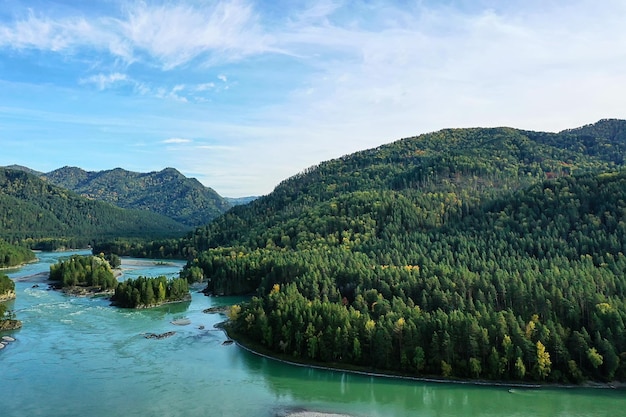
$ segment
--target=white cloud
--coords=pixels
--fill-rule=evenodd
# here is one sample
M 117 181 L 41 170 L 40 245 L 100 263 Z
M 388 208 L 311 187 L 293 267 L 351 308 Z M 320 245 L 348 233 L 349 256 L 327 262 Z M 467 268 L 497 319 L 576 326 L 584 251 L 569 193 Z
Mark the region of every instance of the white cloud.
M 191 139 L 181 138 L 168 138 L 170 139 L 163 140 L 162 143 L 169 144 L 176 144 L 191 143 L 192 141 Z
M 129 64 L 144 58 L 168 70 L 175 68 L 201 56 L 209 62 L 220 62 L 239 59 L 271 50 L 271 39 L 261 28 L 253 11 L 252 5 L 242 0 L 226 0 L 199 7 L 190 3 L 171 4 L 167 3 L 159 5 L 142 2 L 134 3 L 125 8 L 122 15 L 117 17 L 103 16 L 92 18 L 77 16 L 54 18 L 30 12 L 27 17 L 8 24 L 0 25 L 0 46 L 16 49 L 35 49 L 73 54 L 78 50 L 89 48 L 107 52 Z
M 476 10 L 470 13 L 449 8 L 400 11 L 391 11 L 397 24 L 372 30 L 359 24 L 350 26 L 328 23 L 306 26 L 293 25 L 293 31 L 281 39 L 283 49 L 294 50 L 298 45 L 303 60 L 310 61 L 319 71 L 293 95 L 292 100 L 283 107 L 283 117 L 292 118 L 295 125 L 314 127 L 325 126 L 332 130 L 335 138 L 359 137 L 361 142 L 353 142 L 351 149 L 360 149 L 373 143 L 375 137 L 382 141 L 445 127 L 505 124 L 533 128 L 552 129 L 570 126 L 586 112 L 586 121 L 593 121 L 598 113 L 615 112 L 618 100 L 614 99 L 603 104 L 595 97 L 626 83 L 626 58 L 615 54 L 626 41 L 624 6 L 614 3 L 607 10 L 583 1 L 565 8 L 552 6 L 496 12 L 492 10 Z M 380 12 L 380 22 L 385 20 L 385 14 Z M 324 54 L 322 60 L 314 51 Z
M 15 49 L 37 49 L 48 50 L 56 52 L 91 43 L 97 30 L 92 24 L 82 17 L 74 17 L 55 20 L 44 16 L 38 16 L 31 10 L 25 19 L 17 21 L 11 26 L 0 26 L 0 46 L 9 47 Z
M 217 2 L 210 6 L 200 8 L 187 4 L 167 4 L 156 6 L 141 3 L 129 9 L 126 18 L 120 21 L 123 36 L 131 42 L 135 49 L 145 52 L 159 61 L 165 69 L 171 69 L 186 63 L 203 54 L 208 54 L 208 60 L 225 60 L 236 59 L 270 50 L 268 37 L 261 29 L 251 5 L 243 1 L 232 0 Z
M 207 150 L 211 150 L 230 151 L 235 151 L 239 150 L 239 148 L 234 146 L 222 145 L 201 145 L 196 147 L 196 149 Z
M 197 92 L 201 92 L 210 90 L 214 88 L 215 88 L 215 84 L 212 82 L 208 82 L 210 83 L 202 83 L 195 86 L 195 91 Z
M 117 83 L 129 81 L 129 77 L 125 74 L 119 73 L 115 73 L 107 74 L 97 74 L 80 80 L 80 84 L 95 84 L 99 90 L 103 90 L 108 88 Z
M 226 83 L 228 80 L 226 75 L 221 74 L 217 76 L 218 79 L 223 82 Z

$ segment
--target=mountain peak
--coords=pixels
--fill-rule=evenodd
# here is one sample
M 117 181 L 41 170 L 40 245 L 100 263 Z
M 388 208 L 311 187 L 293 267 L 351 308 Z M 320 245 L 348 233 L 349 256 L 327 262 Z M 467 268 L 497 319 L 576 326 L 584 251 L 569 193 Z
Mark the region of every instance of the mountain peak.
M 67 188 L 86 197 L 111 203 L 123 208 L 129 208 L 147 210 L 169 217 L 188 226 L 199 226 L 207 223 L 231 207 L 229 203 L 213 190 L 203 185 L 195 179 L 186 177 L 174 168 L 168 167 L 160 171 L 145 173 L 132 172 L 118 167 L 113 169 L 104 171 L 88 172 L 78 168 L 64 167 L 44 175 L 51 183 Z

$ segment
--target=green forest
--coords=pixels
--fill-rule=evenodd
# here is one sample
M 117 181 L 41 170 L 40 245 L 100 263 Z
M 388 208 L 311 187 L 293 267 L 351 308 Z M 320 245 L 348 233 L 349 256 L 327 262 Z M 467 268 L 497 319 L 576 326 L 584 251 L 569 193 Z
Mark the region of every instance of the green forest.
M 530 382 L 626 381 L 626 120 L 603 120 L 594 124 L 557 133 L 536 132 L 505 128 L 448 129 L 398 141 L 322 163 L 283 181 L 268 195 L 236 207 L 180 238 L 186 227 L 137 213 L 83 198 L 24 173 L 0 170 L 0 236 L 13 245 L 42 248 L 91 243 L 95 253 L 189 259 L 178 281 L 144 277 L 117 285 L 98 269 L 100 261 L 69 260 L 65 266 L 51 267 L 51 276 L 67 285 L 100 285 L 115 289 L 114 302 L 123 307 L 146 307 L 188 296 L 188 283 L 205 281 L 207 294 L 254 294 L 250 302 L 231 308 L 229 332 L 238 339 L 295 360 L 415 376 Z
M 15 285 L 13 281 L 5 274 L 4 273 L 0 273 L 0 299 L 9 292 L 14 291 L 15 287 Z
M 79 286 L 86 287 L 98 287 L 102 291 L 116 288 L 118 282 L 114 275 L 110 265 L 104 256 L 90 256 L 74 255 L 67 259 L 59 262 L 50 266 L 50 280 L 58 282 L 62 288 Z
M 57 282 L 61 288 L 74 287 L 80 287 L 97 288 L 101 291 L 114 290 L 111 300 L 115 306 L 127 308 L 143 308 L 152 307 L 166 303 L 184 300 L 189 297 L 189 288 L 186 280 L 180 278 L 169 280 L 163 275 L 155 278 L 141 277 L 120 282 L 116 278 L 108 261 L 104 255 L 93 256 L 74 255 L 68 258 L 50 266 L 50 280 Z M 111 258 L 114 263 L 119 263 L 119 258 L 115 255 Z M 0 290 L 2 284 L 0 279 Z
M 179 237 L 189 230 L 189 227 L 163 216 L 144 210 L 126 210 L 107 203 L 81 197 L 71 191 L 54 186 L 31 174 L 22 171 L 0 168 L 0 238 L 12 244 L 23 245 L 32 249 L 53 250 L 64 247 L 69 248 L 83 248 L 98 241 L 119 238 L 131 239 L 136 238 L 149 239 Z
M 16 266 L 35 260 L 35 254 L 28 248 L 24 246 L 11 244 L 1 239 L 0 240 L 0 268 L 4 268 Z
M 294 359 L 418 376 L 504 380 L 530 382 L 626 381 L 626 175 L 624 167 L 626 121 L 604 120 L 596 124 L 558 133 L 531 132 L 505 128 L 485 129 L 451 129 L 407 139 L 323 163 L 282 182 L 270 195 L 237 207 L 164 250 L 185 251 L 191 258 L 181 275 L 190 281 L 207 280 L 207 291 L 216 294 L 256 294 L 252 301 L 232 309 L 230 331 L 249 342 Z
M 145 308 L 157 306 L 165 303 L 181 301 L 185 300 L 189 298 L 189 289 L 187 281 L 180 278 L 169 280 L 164 276 L 150 278 L 141 276 L 136 279 L 131 279 L 119 283 L 115 289 L 115 293 L 111 299 L 114 304 L 120 307 L 129 308 Z

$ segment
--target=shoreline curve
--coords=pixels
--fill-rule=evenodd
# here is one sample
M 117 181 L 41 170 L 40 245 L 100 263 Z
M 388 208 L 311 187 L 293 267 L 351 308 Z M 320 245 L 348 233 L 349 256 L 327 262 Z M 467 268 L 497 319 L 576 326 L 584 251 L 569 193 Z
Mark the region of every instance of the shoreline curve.
M 358 375 L 371 377 L 430 383 L 467 385 L 491 387 L 537 389 L 626 389 L 626 383 L 615 382 L 611 383 L 604 383 L 589 381 L 581 385 L 565 384 L 538 384 L 518 382 L 475 380 L 449 379 L 430 377 L 404 376 L 371 371 L 364 371 L 327 366 L 291 361 L 259 352 L 240 342 L 227 333 L 226 326 L 220 326 L 225 333 L 239 347 L 255 355 L 268 359 L 289 365 L 312 369 L 337 372 L 341 372 Z

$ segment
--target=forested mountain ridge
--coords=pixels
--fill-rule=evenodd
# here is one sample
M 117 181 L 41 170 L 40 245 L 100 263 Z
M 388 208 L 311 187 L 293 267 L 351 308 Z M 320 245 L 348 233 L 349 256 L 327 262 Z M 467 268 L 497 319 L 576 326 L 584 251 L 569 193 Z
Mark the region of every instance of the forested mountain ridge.
M 208 278 L 207 290 L 219 294 L 258 292 L 252 303 L 233 310 L 233 330 L 274 351 L 305 360 L 353 364 L 415 375 L 531 381 L 580 382 L 586 380 L 626 380 L 626 175 L 623 170 L 625 120 L 605 120 L 593 125 L 557 133 L 532 132 L 506 128 L 480 129 L 449 129 L 403 140 L 320 164 L 279 184 L 274 192 L 243 207 L 237 207 L 190 235 L 183 246 L 199 250 L 182 274 L 193 279 Z
M 168 217 L 180 223 L 193 227 L 205 224 L 226 211 L 231 207 L 230 203 L 223 198 L 211 188 L 206 187 L 194 178 L 187 178 L 174 168 L 167 168 L 159 172 L 140 173 L 129 171 L 119 168 L 103 171 L 88 171 L 75 167 L 64 167 L 42 175 L 42 177 L 51 183 L 73 191 L 85 197 L 108 202 L 122 208 L 148 210 Z
M 145 211 L 121 209 L 110 204 L 81 197 L 73 192 L 53 185 L 35 176 L 23 171 L 0 168 L 0 237 L 10 242 L 22 242 L 38 248 L 48 248 L 46 241 L 54 248 L 60 241 L 63 246 L 84 247 L 95 240 L 119 237 L 133 238 L 138 237 L 148 238 L 177 236 L 182 234 L 189 228 L 166 217 Z
M 283 234 L 272 236 L 269 232 L 276 224 L 279 230 L 288 219 L 295 219 L 320 203 L 328 203 L 333 199 L 347 200 L 349 192 L 388 192 L 419 200 L 418 204 L 426 217 L 435 222 L 433 208 L 441 204 L 441 199 L 453 196 L 458 206 L 443 203 L 445 213 L 439 213 L 440 218 L 457 214 L 480 201 L 485 201 L 503 193 L 525 187 L 544 179 L 587 172 L 598 172 L 622 166 L 625 160 L 618 155 L 625 154 L 626 142 L 613 135 L 609 137 L 594 137 L 587 134 L 588 127 L 579 134 L 572 130 L 559 133 L 533 132 L 507 128 L 448 129 L 398 141 L 322 163 L 284 181 L 269 195 L 262 197 L 243 207 L 237 207 L 211 224 L 199 229 L 193 239 L 199 249 L 227 245 L 240 244 L 264 247 L 268 238 L 282 238 Z M 626 132 L 626 120 L 599 121 L 599 125 L 612 125 L 612 132 Z M 295 238 L 293 229 L 288 235 L 291 239 Z

